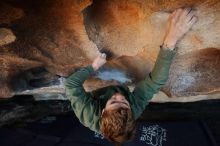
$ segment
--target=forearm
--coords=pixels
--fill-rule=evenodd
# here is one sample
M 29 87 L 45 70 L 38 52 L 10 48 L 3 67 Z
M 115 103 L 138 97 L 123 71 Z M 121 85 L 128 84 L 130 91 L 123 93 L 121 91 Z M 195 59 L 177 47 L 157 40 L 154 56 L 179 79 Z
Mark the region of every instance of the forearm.
M 77 109 L 76 106 L 73 106 L 74 105 L 77 103 L 77 105 L 83 106 L 85 101 L 89 99 L 88 95 L 84 89 L 83 86 L 84 81 L 90 77 L 90 76 L 93 72 L 93 69 L 90 64 L 89 66 L 86 67 L 74 73 L 66 79 L 65 83 L 64 81 L 65 87 L 65 91 L 68 98 L 71 102 L 72 107 L 73 107 L 74 111 Z
M 164 49 L 166 48 L 161 47 L 156 62 L 152 71 L 150 74 L 151 80 L 155 83 L 160 85 L 164 85 L 166 82 L 168 78 L 169 74 L 169 70 L 172 63 L 174 57 L 176 53 L 176 51 L 174 50 Z
M 69 76 L 66 80 L 65 83 L 66 88 L 74 88 L 81 87 L 85 81 L 85 80 L 89 78 L 94 71 L 93 67 L 90 65 L 86 67 L 82 69 L 81 69 L 78 71 Z
M 157 60 L 153 69 L 149 76 L 146 77 L 145 80 L 142 81 L 138 83 L 134 90 L 132 94 L 133 94 L 134 98 L 132 98 L 132 105 L 131 103 L 132 108 L 135 112 L 134 118 L 137 119 L 141 114 L 145 108 L 148 103 L 148 101 L 152 99 L 153 95 L 159 91 L 161 87 L 165 84 L 168 78 L 169 72 L 170 67 L 172 63 L 172 61 L 175 55 L 175 51 L 167 50 L 161 48 L 157 58 Z
M 133 93 L 136 97 L 141 98 L 144 102 L 144 103 L 152 98 L 154 94 L 158 92 L 160 89 L 166 82 L 168 78 L 169 72 L 170 67 L 173 59 L 175 55 L 175 51 L 167 50 L 161 48 L 157 58 L 157 60 L 154 67 L 152 71 L 143 81 L 139 82 L 135 88 Z
M 94 71 L 94 70 L 91 65 L 90 65 L 86 67 L 82 69 L 81 69 L 73 74 L 70 77 L 69 76 L 65 82 L 65 88 L 66 94 L 71 103 L 72 108 L 75 114 L 78 118 L 81 123 L 85 126 L 95 131 L 98 131 L 99 129 L 98 121 L 100 113 L 100 105 L 98 101 L 94 100 L 91 96 L 91 94 L 86 92 L 83 87 L 83 85 L 84 81 L 90 77 Z

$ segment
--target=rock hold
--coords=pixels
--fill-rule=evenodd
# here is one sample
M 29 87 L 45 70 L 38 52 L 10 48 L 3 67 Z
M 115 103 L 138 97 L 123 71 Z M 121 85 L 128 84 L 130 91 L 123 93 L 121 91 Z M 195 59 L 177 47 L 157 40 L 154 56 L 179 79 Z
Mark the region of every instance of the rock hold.
M 0 46 L 5 45 L 11 43 L 15 41 L 16 37 L 10 29 L 4 28 L 0 28 Z

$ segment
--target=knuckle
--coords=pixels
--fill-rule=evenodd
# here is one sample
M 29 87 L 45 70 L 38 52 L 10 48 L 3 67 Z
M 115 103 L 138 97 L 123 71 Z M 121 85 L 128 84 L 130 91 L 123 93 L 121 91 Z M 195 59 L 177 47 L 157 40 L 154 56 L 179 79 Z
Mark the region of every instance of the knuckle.
M 181 22 L 177 22 L 176 25 L 177 27 L 181 27 L 182 25 L 182 23 Z
M 175 19 L 173 17 L 170 21 L 172 22 L 170 23 L 174 23 L 175 21 Z
M 185 10 L 182 8 L 180 8 L 179 11 L 182 12 Z

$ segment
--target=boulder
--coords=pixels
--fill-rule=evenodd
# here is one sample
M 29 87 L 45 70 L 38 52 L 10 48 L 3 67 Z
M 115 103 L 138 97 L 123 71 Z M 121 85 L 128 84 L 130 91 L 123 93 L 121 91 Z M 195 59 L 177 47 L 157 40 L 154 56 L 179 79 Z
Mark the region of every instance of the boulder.
M 158 54 L 164 32 L 164 28 L 168 17 L 171 12 L 177 8 L 189 6 L 193 7 L 197 11 L 199 19 L 190 32 L 186 34 L 182 40 L 178 43 L 178 53 L 171 67 L 169 79 L 162 91 L 167 98 L 171 100 L 188 97 L 189 101 L 191 97 L 209 94 L 214 94 L 220 91 L 219 84 L 220 76 L 219 61 L 220 55 L 219 51 L 220 41 L 220 0 L 163 0 L 155 1 L 133 0 L 123 0 L 119 1 L 115 0 L 74 0 L 76 1 L 68 0 L 64 1 L 56 0 L 40 0 L 36 1 L 20 0 L 15 1 L 11 0 L 3 0 L 0 10 L 5 13 L 10 12 L 10 15 L 0 15 L 0 25 L 7 29 L 6 41 L 0 37 L 0 42 L 7 42 L 0 46 L 0 67 L 3 71 L 0 80 L 1 84 L 0 93 L 0 97 L 11 97 L 12 95 L 35 94 L 40 91 L 40 95 L 50 93 L 64 93 L 63 79 L 82 67 L 89 65 L 96 56 L 101 52 L 107 52 L 110 56 L 108 63 L 91 79 L 84 84 L 88 92 L 105 86 L 119 84 L 115 80 L 130 86 L 131 90 L 134 88 L 135 84 L 146 77 L 152 69 Z M 16 39 L 12 37 L 16 35 Z M 215 95 L 220 98 L 218 94 Z

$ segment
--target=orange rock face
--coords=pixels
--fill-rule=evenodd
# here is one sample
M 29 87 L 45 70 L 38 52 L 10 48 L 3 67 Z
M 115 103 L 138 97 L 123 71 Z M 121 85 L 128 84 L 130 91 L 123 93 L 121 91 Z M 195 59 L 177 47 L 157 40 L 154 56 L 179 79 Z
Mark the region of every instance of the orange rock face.
M 171 68 L 170 75 L 169 79 L 164 89 L 168 95 L 173 96 L 192 96 L 212 93 L 220 90 L 220 79 L 219 75 L 220 71 L 220 50 L 218 49 L 212 48 L 208 48 L 206 49 L 202 49 L 198 51 L 193 51 L 183 55 L 177 56 Z
M 106 70 L 110 70 L 114 69 L 124 74 L 126 78 L 122 79 L 130 84 L 135 83 L 143 79 L 151 70 L 156 59 L 163 36 L 165 24 L 170 13 L 176 8 L 190 6 L 197 10 L 199 20 L 192 29 L 178 44 L 179 51 L 171 68 L 169 80 L 163 90 L 166 94 L 172 97 L 182 97 L 215 93 L 220 91 L 220 48 L 220 0 L 161 0 L 157 1 L 133 0 L 92 0 L 67 0 L 63 1 L 57 0 L 41 0 L 37 1 L 19 0 L 15 2 L 11 0 L 3 0 L 0 4 L 0 9 L 4 15 L 0 15 L 0 27 L 9 29 L 16 38 L 9 41 L 0 47 L 0 67 L 3 71 L 0 77 L 0 97 L 9 97 L 15 94 L 21 93 L 20 84 L 24 85 L 21 90 L 34 89 L 28 85 L 33 80 L 29 72 L 40 68 L 46 70 L 50 75 L 47 79 L 55 79 L 50 76 L 67 76 L 72 73 L 75 69 L 88 65 L 96 56 L 101 51 L 108 51 L 112 54 L 111 59 L 105 66 Z M 92 90 L 115 83 L 97 80 L 93 80 L 86 82 L 87 89 Z M 16 82 L 16 78 L 19 80 L 17 85 L 12 86 L 11 80 Z

